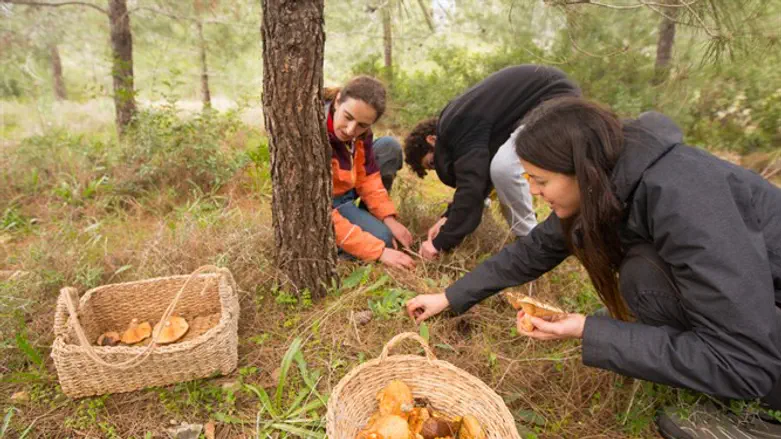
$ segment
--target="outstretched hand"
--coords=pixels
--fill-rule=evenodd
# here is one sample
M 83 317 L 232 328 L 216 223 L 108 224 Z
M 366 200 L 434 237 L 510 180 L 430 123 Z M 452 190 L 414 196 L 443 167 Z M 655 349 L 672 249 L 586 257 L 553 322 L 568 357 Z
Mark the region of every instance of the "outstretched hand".
M 447 217 L 442 217 L 428 230 L 427 235 L 428 240 L 433 240 L 438 234 L 441 228 L 445 223 L 447 221 Z
M 393 216 L 388 216 L 383 221 L 384 223 L 390 230 L 395 239 L 405 248 L 409 248 L 411 246 L 413 239 L 412 233 Z
M 449 307 L 449 301 L 444 293 L 438 294 L 421 294 L 409 300 L 406 305 L 408 316 L 418 324 L 431 317 L 440 313 Z
M 411 257 L 400 251 L 390 248 L 385 248 L 379 259 L 379 261 L 388 266 L 393 268 L 404 269 L 413 269 L 415 266 L 415 262 Z
M 421 257 L 427 260 L 432 260 L 436 259 L 439 255 L 439 251 L 434 247 L 432 240 L 427 240 L 421 244 L 420 253 Z

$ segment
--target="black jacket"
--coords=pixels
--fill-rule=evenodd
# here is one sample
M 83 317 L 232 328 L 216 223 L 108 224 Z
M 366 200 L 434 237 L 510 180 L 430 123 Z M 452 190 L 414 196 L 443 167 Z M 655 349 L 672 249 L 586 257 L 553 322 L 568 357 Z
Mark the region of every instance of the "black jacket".
M 465 237 L 476 229 L 482 218 L 483 201 L 492 188 L 490 177 L 490 161 L 499 148 L 519 125 L 521 119 L 532 109 L 545 100 L 561 95 L 580 95 L 579 89 L 559 69 L 536 65 L 520 65 L 503 69 L 491 75 L 449 103 L 440 114 L 434 156 L 436 172 L 443 183 L 456 189 L 454 197 L 445 215 L 449 219 L 432 242 L 437 250 L 448 250 L 458 245 Z
M 726 397 L 748 399 L 766 396 L 781 375 L 781 319 L 777 307 L 781 305 L 781 190 L 755 173 L 717 158 L 702 150 L 683 145 L 680 132 L 670 120 L 657 113 L 649 113 L 626 125 L 625 132 L 631 137 L 612 175 L 617 194 L 627 207 L 627 218 L 621 229 L 622 241 L 626 247 L 640 241 L 652 243 L 659 255 L 669 266 L 682 296 L 681 303 L 694 329 L 682 332 L 671 328 L 624 322 L 605 317 L 587 316 L 583 337 L 583 360 L 585 364 L 648 380 L 692 389 Z M 447 289 L 446 294 L 453 310 L 461 312 L 503 288 L 527 282 L 554 268 L 569 255 L 557 216 L 552 215 L 528 236 L 511 244 Z

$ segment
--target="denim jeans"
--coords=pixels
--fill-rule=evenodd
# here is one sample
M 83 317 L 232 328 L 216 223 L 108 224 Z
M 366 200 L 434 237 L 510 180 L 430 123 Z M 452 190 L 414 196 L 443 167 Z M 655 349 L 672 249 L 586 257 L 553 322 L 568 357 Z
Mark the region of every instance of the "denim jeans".
M 367 232 L 385 242 L 386 247 L 393 247 L 393 236 L 390 230 L 384 223 L 374 216 L 366 209 L 356 206 L 355 202 L 358 197 L 355 190 L 350 191 L 333 199 L 333 208 L 337 209 L 340 214 L 351 223 L 359 227 L 364 231 Z M 355 258 L 355 256 L 339 248 L 339 254 L 349 255 Z

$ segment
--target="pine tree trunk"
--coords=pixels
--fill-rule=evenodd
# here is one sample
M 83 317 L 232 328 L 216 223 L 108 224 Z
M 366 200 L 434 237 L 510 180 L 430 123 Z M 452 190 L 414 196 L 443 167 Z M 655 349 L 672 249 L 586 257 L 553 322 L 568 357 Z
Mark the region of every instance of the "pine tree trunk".
M 53 42 L 49 44 L 50 55 L 52 66 L 53 81 L 55 98 L 59 101 L 67 100 L 67 94 L 63 76 L 61 60 L 57 44 Z
M 209 84 L 209 79 L 207 63 L 206 44 L 203 34 L 203 27 L 201 21 L 196 23 L 199 36 L 201 63 L 201 81 L 202 91 L 203 109 L 206 110 L 211 108 L 211 102 Z
M 324 38 L 324 0 L 263 0 L 262 34 L 263 44 L 263 106 L 265 125 L 270 141 L 272 189 L 272 216 L 278 265 L 295 288 L 301 291 L 308 288 L 313 297 L 323 297 L 335 276 L 336 250 L 331 213 L 332 182 L 331 177 L 331 150 L 327 139 L 322 99 Z
M 655 69 L 654 83 L 660 83 L 667 79 L 669 73 L 676 30 L 676 24 L 674 20 L 677 14 L 677 8 L 664 8 L 665 14 L 661 19 L 657 44 L 657 51 Z
M 382 7 L 381 11 L 382 15 L 383 31 L 384 55 L 385 74 L 388 85 L 392 84 L 393 75 L 392 44 L 392 20 L 390 6 L 390 1 Z
M 109 0 L 109 12 L 113 65 L 112 71 L 117 130 L 121 136 L 134 116 L 136 109 L 134 86 L 132 45 L 132 37 L 129 17 L 126 0 Z

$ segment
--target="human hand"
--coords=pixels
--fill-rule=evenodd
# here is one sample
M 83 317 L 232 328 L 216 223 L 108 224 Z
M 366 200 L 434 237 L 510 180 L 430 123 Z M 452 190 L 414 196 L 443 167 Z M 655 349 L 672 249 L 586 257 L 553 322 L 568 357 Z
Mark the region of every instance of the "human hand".
M 449 307 L 449 301 L 444 293 L 438 294 L 425 294 L 419 295 L 409 300 L 406 305 L 408 316 L 418 324 L 427 319 L 442 312 Z
M 404 248 L 409 248 L 412 243 L 413 239 L 412 235 L 407 228 L 403 225 L 393 216 L 387 216 L 383 221 L 384 223 L 390 230 L 395 239 L 399 241 Z
M 415 263 L 411 257 L 400 251 L 389 248 L 385 248 L 379 259 L 380 262 L 390 267 L 402 269 L 411 269 L 415 267 Z
M 520 334 L 539 340 L 556 340 L 574 338 L 582 338 L 584 329 L 586 316 L 578 313 L 569 313 L 558 317 L 550 321 L 541 318 L 530 316 L 530 320 L 534 327 L 532 331 L 528 332 L 523 329 L 522 321 L 525 315 L 524 311 L 520 310 L 517 315 L 517 329 Z
M 447 217 L 441 217 L 428 231 L 428 235 L 427 233 L 428 240 L 433 240 L 438 234 L 441 228 L 445 223 L 447 221 Z
M 421 244 L 420 253 L 421 257 L 427 260 L 431 260 L 435 259 L 439 256 L 439 252 L 434 246 L 432 240 L 428 240 Z

